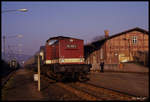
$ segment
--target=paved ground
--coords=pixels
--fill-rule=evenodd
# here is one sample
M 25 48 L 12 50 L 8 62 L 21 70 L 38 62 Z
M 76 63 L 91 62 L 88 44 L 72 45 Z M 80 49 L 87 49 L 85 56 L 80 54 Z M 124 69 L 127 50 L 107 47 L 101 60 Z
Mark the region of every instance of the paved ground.
M 90 82 L 104 87 L 113 89 L 122 91 L 128 93 L 138 96 L 149 96 L 149 68 L 141 65 L 139 65 L 132 63 L 125 63 L 123 67 L 124 68 L 118 68 L 112 67 L 114 68 L 109 67 L 104 69 L 104 73 L 100 73 L 99 71 L 95 72 L 91 72 L 90 78 L 91 78 Z
M 126 63 L 125 65 L 124 63 L 123 69 L 122 67 L 123 71 L 134 72 L 145 72 L 143 73 L 148 72 L 149 72 L 149 68 L 145 66 L 140 65 L 132 63 Z
M 108 72 L 101 73 L 99 72 L 93 72 L 88 76 L 90 76 L 90 80 L 89 82 L 93 84 L 93 83 L 97 85 L 99 85 L 103 87 L 109 88 L 122 91 L 123 92 L 124 92 L 138 96 L 149 96 L 149 77 L 148 73 L 143 74 L 139 73 L 128 73 Z

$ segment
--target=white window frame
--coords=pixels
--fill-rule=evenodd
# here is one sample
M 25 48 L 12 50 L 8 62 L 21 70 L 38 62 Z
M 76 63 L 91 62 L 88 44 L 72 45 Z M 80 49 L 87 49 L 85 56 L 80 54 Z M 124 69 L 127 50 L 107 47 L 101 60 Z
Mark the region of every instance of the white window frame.
M 132 43 L 135 44 L 137 43 L 137 36 L 132 36 Z

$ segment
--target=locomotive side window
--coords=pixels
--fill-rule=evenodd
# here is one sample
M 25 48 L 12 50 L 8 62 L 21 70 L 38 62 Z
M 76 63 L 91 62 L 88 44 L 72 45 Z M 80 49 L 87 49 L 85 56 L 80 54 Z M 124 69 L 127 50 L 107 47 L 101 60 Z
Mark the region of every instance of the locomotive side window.
M 52 40 L 48 42 L 48 45 L 52 45 L 57 42 L 59 41 L 57 40 Z
M 77 48 L 77 46 L 72 44 L 71 45 L 69 44 L 68 43 L 67 48 Z

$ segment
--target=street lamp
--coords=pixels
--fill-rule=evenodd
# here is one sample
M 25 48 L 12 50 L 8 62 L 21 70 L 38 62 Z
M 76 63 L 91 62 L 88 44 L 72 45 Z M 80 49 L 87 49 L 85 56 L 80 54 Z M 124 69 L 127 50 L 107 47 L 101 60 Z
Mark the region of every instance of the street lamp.
M 6 10 L 2 11 L 2 13 L 9 12 L 19 11 L 22 12 L 27 12 L 29 10 L 27 9 L 18 9 L 14 10 Z
M 15 36 L 19 37 L 17 38 L 22 38 L 24 36 L 20 34 L 19 34 Z
M 16 11 L 26 12 L 29 10 L 27 9 L 19 9 Z
M 2 11 L 2 13 L 11 12 L 18 11 L 23 12 L 27 12 L 29 10 L 27 9 L 23 8 L 25 9 L 21 9 L 11 10 L 6 10 Z M 5 48 L 5 42 L 6 36 L 5 35 L 3 36 L 4 42 L 4 60 L 5 58 L 5 51 L 6 53 Z M 20 38 L 23 36 L 21 35 L 16 35 Z
M 3 38 L 17 38 L 15 37 L 19 38 L 22 38 L 24 36 L 21 34 L 16 34 L 18 35 L 6 36 L 4 34 Z

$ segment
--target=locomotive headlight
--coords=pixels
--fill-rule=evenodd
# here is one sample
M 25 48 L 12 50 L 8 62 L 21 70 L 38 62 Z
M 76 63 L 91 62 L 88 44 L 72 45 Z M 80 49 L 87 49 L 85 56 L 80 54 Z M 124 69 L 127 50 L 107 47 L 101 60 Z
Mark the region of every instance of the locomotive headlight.
M 42 60 L 44 60 L 44 54 L 41 50 L 40 55 L 41 57 L 42 55 Z
M 80 62 L 84 62 L 84 58 L 80 58 Z
M 61 57 L 60 62 L 64 62 L 64 59 L 62 58 Z

